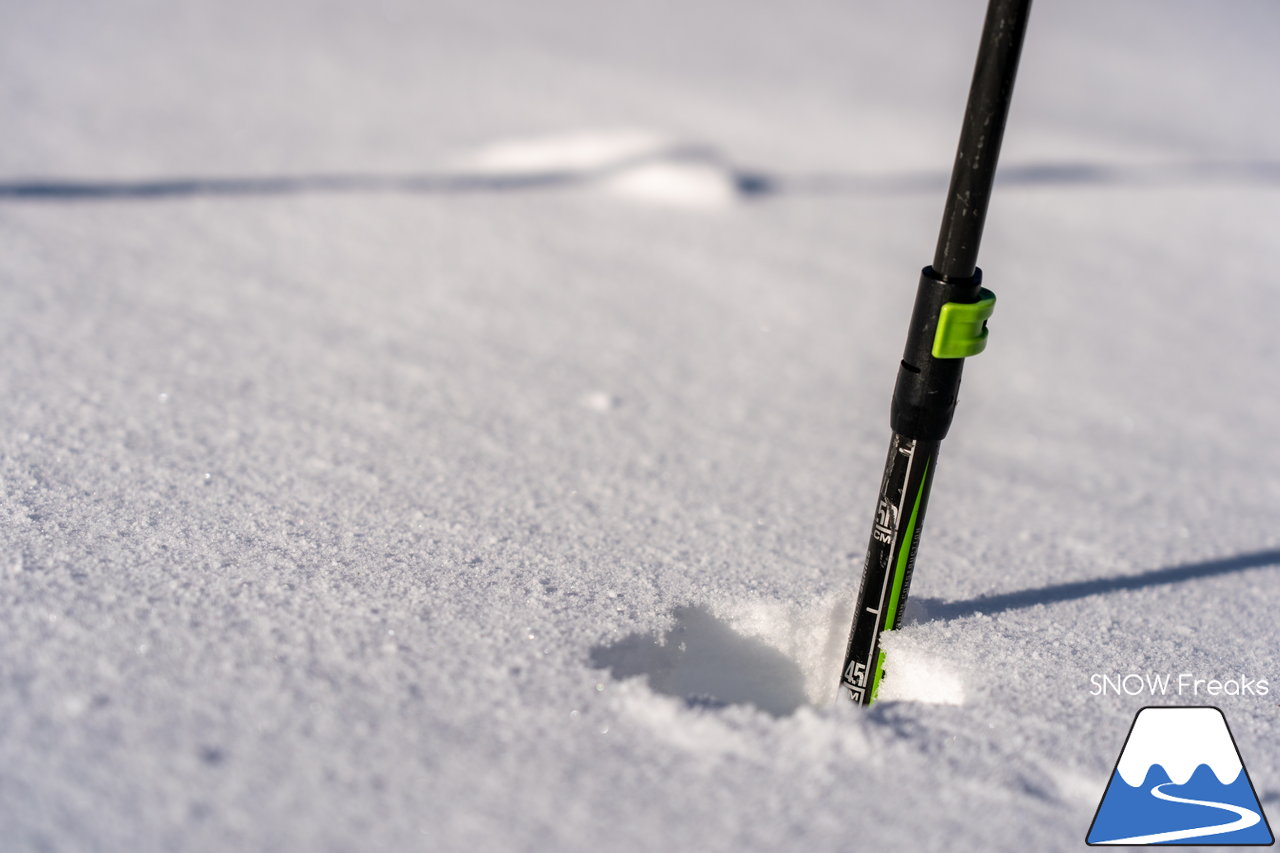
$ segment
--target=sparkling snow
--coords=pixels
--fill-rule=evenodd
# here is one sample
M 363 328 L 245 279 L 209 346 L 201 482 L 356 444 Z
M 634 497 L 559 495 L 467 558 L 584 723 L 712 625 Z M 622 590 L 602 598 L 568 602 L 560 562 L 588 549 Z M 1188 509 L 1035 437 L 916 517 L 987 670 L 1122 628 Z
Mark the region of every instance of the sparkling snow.
M 0 845 L 6 850 L 852 851 L 1051 851 L 1079 849 L 1135 711 L 1148 703 L 1221 706 L 1266 810 L 1280 815 L 1280 406 L 1279 163 L 1280 8 L 1270 0 L 1047 3 L 1034 10 L 981 263 L 1000 300 L 987 352 L 968 367 L 955 428 L 943 451 L 903 630 L 891 637 L 883 701 L 865 713 L 830 702 L 888 438 L 887 406 L 918 269 L 930 261 L 984 3 L 648 3 L 194 2 L 54 0 L 0 5 L 0 600 Z M 1092 695 L 1090 676 L 1134 672 L 1270 680 L 1267 696 Z

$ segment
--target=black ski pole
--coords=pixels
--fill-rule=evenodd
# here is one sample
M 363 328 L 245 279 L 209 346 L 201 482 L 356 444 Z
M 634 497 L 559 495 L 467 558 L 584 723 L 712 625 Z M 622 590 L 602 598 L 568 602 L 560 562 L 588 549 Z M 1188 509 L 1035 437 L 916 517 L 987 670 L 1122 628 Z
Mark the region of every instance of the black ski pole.
M 1030 0 L 990 0 L 987 12 L 933 264 L 922 271 L 891 406 L 891 441 L 841 677 L 841 694 L 859 704 L 871 704 L 886 673 L 881 633 L 899 626 L 907 596 L 940 444 L 947 433 L 954 414 L 964 359 L 985 349 L 988 319 L 995 305 L 995 295 L 983 288 L 976 261 L 1030 7 Z

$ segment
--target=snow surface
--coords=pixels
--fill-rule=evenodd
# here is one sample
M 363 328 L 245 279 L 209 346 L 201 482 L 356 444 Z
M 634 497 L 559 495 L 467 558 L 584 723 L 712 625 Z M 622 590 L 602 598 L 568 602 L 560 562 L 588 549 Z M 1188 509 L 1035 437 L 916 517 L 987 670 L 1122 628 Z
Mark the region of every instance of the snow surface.
M 1048 3 L 1035 8 L 982 257 L 988 284 L 1001 295 L 989 350 L 970 367 L 929 510 L 904 629 L 891 637 L 884 700 L 866 713 L 829 703 L 888 439 L 887 404 L 918 269 L 930 259 L 984 4 L 976 2 L 740 4 L 562 0 L 491 4 L 50 0 L 0 3 L 0 414 L 0 836 L 5 850 L 912 850 L 1053 851 L 1079 848 L 1136 710 L 1150 703 L 1222 707 L 1265 809 L 1280 811 L 1280 619 L 1279 289 L 1273 271 L 1280 214 L 1279 8 L 1270 0 Z M 1134 672 L 1271 680 L 1268 696 L 1092 696 L 1091 675 Z

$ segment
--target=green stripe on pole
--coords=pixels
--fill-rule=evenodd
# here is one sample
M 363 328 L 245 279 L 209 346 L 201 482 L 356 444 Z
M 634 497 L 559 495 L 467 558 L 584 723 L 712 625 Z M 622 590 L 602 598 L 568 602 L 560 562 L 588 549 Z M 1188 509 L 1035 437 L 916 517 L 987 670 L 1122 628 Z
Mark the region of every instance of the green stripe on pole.
M 870 689 L 870 701 L 874 702 L 878 694 L 878 690 L 883 672 L 883 667 L 885 656 L 884 650 L 880 650 L 877 655 L 876 665 Z
M 901 540 L 891 594 L 884 624 L 886 630 L 893 629 L 908 564 L 920 507 L 925 490 L 931 460 L 927 460 L 908 523 Z

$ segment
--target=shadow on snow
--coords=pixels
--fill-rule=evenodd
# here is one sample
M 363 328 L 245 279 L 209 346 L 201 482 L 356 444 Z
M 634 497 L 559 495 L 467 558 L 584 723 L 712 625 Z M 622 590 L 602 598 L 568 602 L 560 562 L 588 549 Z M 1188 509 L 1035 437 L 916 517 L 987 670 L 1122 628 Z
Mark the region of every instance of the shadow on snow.
M 702 607 L 685 606 L 674 610 L 675 625 L 663 635 L 632 634 L 616 642 L 594 646 L 588 655 L 592 668 L 607 669 L 616 680 L 644 676 L 653 691 L 678 698 L 695 707 L 719 707 L 737 704 L 749 705 L 777 717 L 789 715 L 806 703 L 803 674 L 795 661 L 759 640 L 742 635 Z
M 781 196 L 893 195 L 943 191 L 949 177 L 944 171 L 912 171 L 852 173 L 785 173 L 732 167 L 711 149 L 686 145 L 657 151 L 589 169 L 514 173 L 456 172 L 394 174 L 358 173 L 326 173 L 285 176 L 191 176 L 134 180 L 106 180 L 47 178 L 0 181 L 0 200 L 52 201 L 153 200 L 193 197 L 245 197 L 327 193 L 468 194 L 563 188 L 603 180 L 636 167 L 656 162 L 697 162 L 720 167 L 741 196 L 748 199 Z M 1202 161 L 1177 164 L 1112 166 L 1073 162 L 1018 164 L 1003 166 L 996 182 L 1006 186 L 1167 186 L 1177 184 L 1219 184 L 1280 185 L 1280 161 L 1211 162 Z
M 929 599 L 922 600 L 927 620 L 947 620 L 980 614 L 992 614 L 1044 604 L 1052 604 L 1121 591 L 1142 589 L 1280 565 L 1280 549 L 1271 549 L 1236 556 L 1174 566 L 1126 576 L 1069 582 L 952 602 Z

